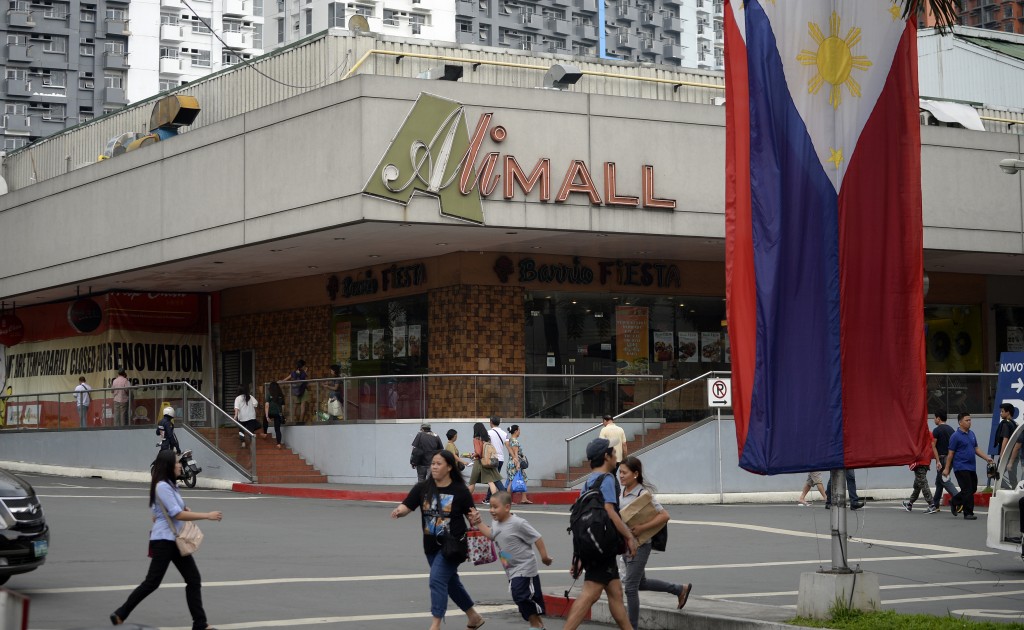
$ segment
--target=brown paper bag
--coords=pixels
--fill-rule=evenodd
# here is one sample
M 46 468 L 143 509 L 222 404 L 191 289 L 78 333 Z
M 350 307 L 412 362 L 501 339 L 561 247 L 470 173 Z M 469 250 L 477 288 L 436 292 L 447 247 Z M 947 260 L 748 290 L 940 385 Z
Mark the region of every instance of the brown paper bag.
M 628 528 L 647 522 L 657 515 L 657 510 L 655 509 L 648 492 L 644 492 L 631 503 L 620 511 L 620 516 Z M 658 530 L 656 528 L 643 531 L 638 538 L 638 546 L 642 545 L 651 539 Z

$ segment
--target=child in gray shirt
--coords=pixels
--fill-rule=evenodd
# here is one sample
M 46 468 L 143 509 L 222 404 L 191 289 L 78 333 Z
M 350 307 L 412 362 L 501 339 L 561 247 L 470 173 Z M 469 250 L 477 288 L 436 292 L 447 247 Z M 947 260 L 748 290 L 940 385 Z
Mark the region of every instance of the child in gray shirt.
M 553 562 L 539 533 L 526 520 L 511 513 L 512 497 L 507 491 L 501 491 L 491 497 L 489 510 L 493 520 L 490 528 L 483 523 L 478 513 L 474 523 L 482 533 L 493 541 L 498 549 L 498 555 L 509 581 L 511 594 L 524 619 L 528 621 L 531 628 L 544 630 L 540 616 L 546 613 L 540 581 L 538 566 L 533 551 L 535 544 L 543 562 L 547 567 Z

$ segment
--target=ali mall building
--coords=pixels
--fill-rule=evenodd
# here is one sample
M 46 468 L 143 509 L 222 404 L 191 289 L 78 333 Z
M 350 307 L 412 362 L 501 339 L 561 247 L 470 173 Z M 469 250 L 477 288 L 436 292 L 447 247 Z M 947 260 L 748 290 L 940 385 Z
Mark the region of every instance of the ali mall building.
M 2 172 L 9 192 L 0 197 L 0 269 L 8 427 L 54 428 L 65 420 L 17 396 L 72 390 L 81 375 L 101 389 L 123 368 L 135 384 L 185 380 L 229 410 L 239 383 L 250 383 L 262 402 L 265 383 L 286 377 L 301 358 L 311 379 L 327 378 L 336 364 L 344 378 L 344 414 L 321 412 L 333 382 L 314 384 L 304 418 L 292 403 L 293 421 L 344 420 L 338 427 L 407 422 L 394 441 L 400 461 L 421 418 L 430 418 L 441 435 L 448 421 L 460 423 L 460 444 L 468 449 L 471 423 L 497 413 L 511 422 L 564 422 L 544 433 L 532 427 L 531 455 L 550 451 L 552 473 L 566 460 L 564 439 L 606 413 L 622 413 L 671 387 L 712 371 L 729 372 L 730 351 L 725 319 L 725 145 L 723 76 L 719 73 L 561 59 L 502 50 L 443 47 L 332 30 L 258 60 L 180 88 L 176 94 L 196 96 L 201 112 L 180 134 L 96 161 L 113 138 L 149 130 L 156 97 L 7 155 Z M 1021 110 L 949 105 L 954 113 L 922 114 L 925 261 L 930 407 L 989 413 L 993 380 L 970 376 L 994 371 L 1000 351 L 1024 350 L 1024 179 L 1000 172 L 999 160 L 1022 157 Z M 662 401 L 657 414 L 661 420 L 695 421 L 708 415 L 703 388 Z M 334 480 L 355 479 L 357 473 L 333 472 L 314 442 L 298 435 L 289 441 Z M 945 124 L 961 115 L 984 132 Z M 131 416 L 150 419 L 156 408 L 140 406 Z M 109 424 L 110 412 L 100 409 L 97 422 Z

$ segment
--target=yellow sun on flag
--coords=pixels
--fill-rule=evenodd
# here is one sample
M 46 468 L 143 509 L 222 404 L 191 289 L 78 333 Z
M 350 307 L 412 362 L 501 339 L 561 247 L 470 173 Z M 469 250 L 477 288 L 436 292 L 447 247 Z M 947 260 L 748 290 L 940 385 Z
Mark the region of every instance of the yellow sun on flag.
M 842 100 L 842 89 L 844 85 L 852 96 L 857 97 L 861 96 L 860 85 L 851 75 L 853 69 L 864 71 L 872 65 L 867 57 L 854 55 L 852 49 L 861 41 L 861 29 L 856 27 L 850 29 L 845 38 L 840 38 L 841 19 L 837 13 L 833 12 L 829 22 L 829 36 L 825 37 L 818 25 L 814 23 L 808 23 L 810 37 L 819 45 L 817 51 L 803 50 L 797 56 L 797 61 L 804 65 L 817 66 L 817 74 L 808 81 L 808 89 L 811 94 L 817 94 L 825 81 L 831 85 L 828 101 L 837 110 Z

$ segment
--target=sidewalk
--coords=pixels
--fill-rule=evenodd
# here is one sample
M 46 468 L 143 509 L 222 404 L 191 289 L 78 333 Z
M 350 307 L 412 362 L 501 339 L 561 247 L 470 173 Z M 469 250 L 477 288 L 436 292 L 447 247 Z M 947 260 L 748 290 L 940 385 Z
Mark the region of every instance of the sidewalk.
M 407 496 L 412 485 L 385 485 L 327 484 L 265 484 L 235 483 L 230 489 L 235 492 L 252 494 L 321 499 L 393 502 L 401 502 Z M 530 500 L 536 505 L 571 505 L 579 495 L 579 490 L 565 490 L 545 488 L 535 490 L 530 490 L 528 494 Z M 478 502 L 482 502 L 486 492 L 475 492 L 474 499 Z

